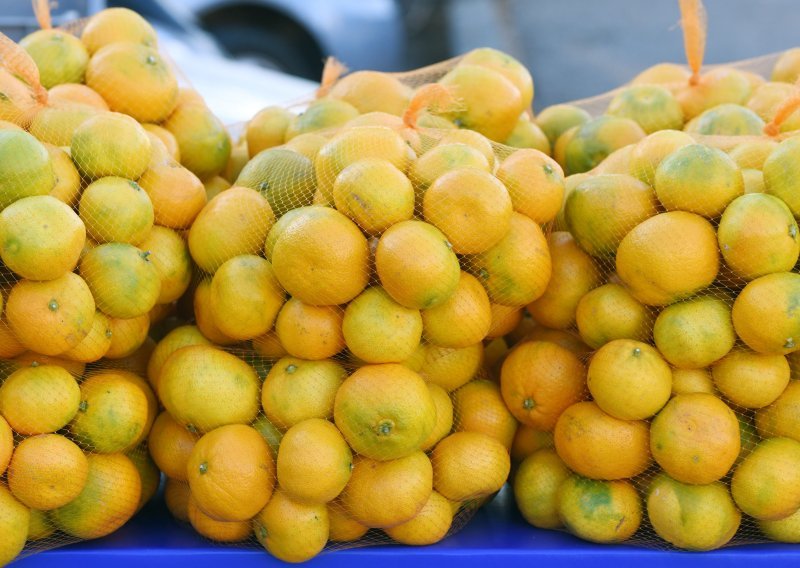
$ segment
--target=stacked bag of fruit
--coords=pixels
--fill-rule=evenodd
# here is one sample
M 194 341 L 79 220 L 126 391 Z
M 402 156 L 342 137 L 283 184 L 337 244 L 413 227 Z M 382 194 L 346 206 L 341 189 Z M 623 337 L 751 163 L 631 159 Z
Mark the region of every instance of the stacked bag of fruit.
M 147 372 L 164 408 L 149 438 L 151 455 L 167 477 L 165 499 L 174 516 L 189 521 L 199 533 L 220 543 L 256 540 L 275 557 L 292 562 L 307 560 L 327 548 L 387 542 L 421 545 L 436 543 L 465 523 L 477 507 L 504 485 L 510 470 L 510 449 L 517 424 L 487 370 L 486 342 L 509 331 L 524 306 L 546 291 L 551 263 L 542 226 L 555 218 L 563 197 L 564 177 L 558 164 L 541 151 L 498 144 L 496 140 L 548 147 L 546 138 L 524 113 L 534 96 L 531 76 L 517 61 L 495 50 L 478 50 L 439 68 L 437 81 L 427 82 L 414 72 L 400 77 L 365 70 L 331 81 L 332 65 L 317 96 L 300 114 L 279 106 L 263 109 L 246 126 L 225 175 L 231 187 L 221 184 L 187 231 L 188 247 L 199 276 L 192 294 L 193 324 L 172 329 L 156 346 Z
M 35 551 L 75 540 L 102 537 L 120 528 L 157 490 L 161 475 L 149 455 L 146 442 L 160 408 L 146 371 L 155 343 L 148 335 L 150 328 L 191 285 L 192 265 L 183 233 L 206 202 L 206 191 L 199 177 L 220 170 L 227 162 L 230 145 L 224 128 L 193 93 L 179 89 L 175 74 L 159 53 L 154 29 L 140 17 L 126 10 L 105 10 L 74 31 L 51 29 L 46 1 L 36 4 L 42 28 L 16 44 L 0 35 L 0 239 L 2 314 L 0 326 L 0 564 L 9 563 L 21 550 Z
M 793 85 L 800 73 L 798 49 L 774 59 L 770 80 L 729 65 L 700 74 L 704 29 L 700 2 L 681 2 L 690 68 L 661 64 L 642 73 L 631 85 L 590 103 L 606 111 L 594 118 L 580 105 L 562 105 L 544 110 L 536 120 L 555 143 L 555 153 L 568 174 L 564 207 L 548 240 L 553 274 L 545 293 L 526 308 L 535 337 L 515 345 L 505 357 L 500 373 L 501 393 L 512 414 L 521 422 L 513 485 L 518 508 L 533 526 L 565 529 L 585 539 L 600 542 L 636 541 L 651 546 L 705 551 L 733 543 L 771 540 L 800 543 L 800 310 L 800 276 L 798 272 L 800 197 L 800 140 L 797 136 L 800 100 Z
M 46 2 L 35 2 L 43 29 L 15 44 L 0 35 L 0 256 L 2 264 L 0 439 L 0 565 L 23 553 L 108 534 L 122 526 L 155 491 L 163 471 L 165 501 L 173 515 L 213 541 L 251 543 L 286 561 L 303 561 L 328 548 L 378 542 L 432 544 L 458 528 L 506 482 L 517 421 L 505 406 L 495 374 L 500 337 L 518 325 L 524 307 L 546 292 L 552 265 L 544 229 L 555 217 L 563 200 L 564 178 L 545 135 L 529 118 L 534 83 L 526 69 L 501 52 L 482 48 L 438 67 L 397 76 L 363 71 L 342 77 L 332 65 L 319 94 L 300 115 L 279 107 L 259 112 L 236 145 L 196 92 L 181 87 L 148 22 L 126 9 L 108 9 L 69 29 L 51 30 Z

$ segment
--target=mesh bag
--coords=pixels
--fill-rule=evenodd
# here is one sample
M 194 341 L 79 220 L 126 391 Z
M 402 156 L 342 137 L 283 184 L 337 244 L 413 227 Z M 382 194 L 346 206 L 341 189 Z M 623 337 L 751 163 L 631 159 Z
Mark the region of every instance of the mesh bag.
M 518 507 L 529 523 L 541 528 L 563 528 L 582 538 L 598 542 L 634 542 L 650 547 L 708 550 L 727 545 L 767 541 L 800 542 L 800 385 L 798 375 L 800 276 L 798 272 L 798 145 L 796 125 L 797 50 L 700 72 L 705 35 L 702 4 L 685 0 L 681 3 L 688 67 L 665 64 L 646 70 L 629 85 L 600 97 L 544 110 L 538 119 L 545 132 L 556 133 L 555 152 L 568 174 L 564 205 L 548 241 L 554 267 L 546 293 L 526 308 L 534 330 L 509 353 L 501 367 L 501 389 L 527 440 L 513 483 Z
M 130 519 L 158 490 L 161 476 L 148 450 L 147 438 L 159 411 L 159 401 L 146 375 L 158 333 L 157 323 L 176 311 L 176 302 L 191 285 L 193 267 L 183 233 L 207 201 L 203 180 L 210 180 L 227 165 L 231 145 L 225 129 L 158 50 L 154 29 L 135 13 L 122 9 L 109 10 L 60 30 L 51 28 L 48 2 L 33 3 L 42 29 L 15 43 L 0 35 L 0 200 L 2 204 L 2 315 L 0 333 L 0 566 L 18 555 L 112 533 Z
M 562 203 L 565 180 L 544 132 L 531 120 L 532 79 L 518 61 L 487 48 L 421 71 L 394 75 L 365 71 L 342 76 L 342 68 L 331 62 L 319 93 L 300 104 L 265 109 L 243 127 L 237 143 L 157 49 L 157 37 L 147 22 L 129 10 L 110 9 L 66 29 L 50 30 L 46 3 L 36 2 L 43 28 L 17 44 L 0 37 L 0 257 L 3 261 L 0 413 L 0 565 L 29 552 L 108 534 L 123 525 L 155 491 L 162 471 L 166 504 L 172 514 L 212 541 L 262 547 L 282 560 L 303 561 L 326 549 L 390 542 L 422 545 L 436 542 L 457 529 L 506 482 L 518 422 L 505 405 L 497 379 L 506 334 L 520 323 L 524 307 L 545 292 L 552 269 L 546 234 Z

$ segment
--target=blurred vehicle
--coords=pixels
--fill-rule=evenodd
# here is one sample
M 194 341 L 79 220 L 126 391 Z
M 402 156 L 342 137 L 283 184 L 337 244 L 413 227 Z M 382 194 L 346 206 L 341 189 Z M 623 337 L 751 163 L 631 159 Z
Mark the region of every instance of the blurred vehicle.
M 325 57 L 332 54 L 352 69 L 375 69 L 385 71 L 397 71 L 405 69 L 406 35 L 401 7 L 393 0 L 182 0 L 181 7 L 192 12 L 208 32 L 212 34 L 231 55 L 257 62 L 262 65 L 311 79 L 319 79 Z
M 231 60 L 217 44 L 213 37 L 201 29 L 192 15 L 169 2 L 154 0 L 123 0 L 119 1 L 87 0 L 60 0 L 58 8 L 53 12 L 53 25 L 58 26 L 92 14 L 108 6 L 124 6 L 139 12 L 152 24 L 158 33 L 160 48 L 175 64 L 182 80 L 200 92 L 213 112 L 228 125 L 246 121 L 262 108 L 272 104 L 280 104 L 306 97 L 313 93 L 317 86 L 315 82 L 286 74 L 277 70 L 265 68 L 251 62 Z M 25 0 L 0 0 L 0 31 L 17 41 L 38 28 L 30 3 Z

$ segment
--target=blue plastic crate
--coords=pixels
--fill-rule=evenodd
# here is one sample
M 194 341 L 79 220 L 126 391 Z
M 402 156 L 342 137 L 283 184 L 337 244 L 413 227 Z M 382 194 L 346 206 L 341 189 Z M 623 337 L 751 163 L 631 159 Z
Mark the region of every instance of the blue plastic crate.
M 485 568 L 492 566 L 535 568 L 548 565 L 559 568 L 617 568 L 634 565 L 649 568 L 684 566 L 769 568 L 800 565 L 800 545 L 774 544 L 742 545 L 704 553 L 696 553 L 649 549 L 634 545 L 601 545 L 585 542 L 563 532 L 538 530 L 526 524 L 516 510 L 510 492 L 504 491 L 476 515 L 463 530 L 436 545 L 425 547 L 385 545 L 326 552 L 305 564 L 310 568 L 390 568 L 396 566 L 413 566 L 417 568 L 438 568 L 457 564 L 461 568 Z M 104 539 L 84 542 L 30 556 L 11 564 L 13 568 L 61 568 L 78 565 L 84 568 L 172 568 L 175 564 L 201 568 L 260 568 L 286 565 L 258 549 L 245 549 L 209 543 L 190 529 L 172 520 L 161 501 L 154 501 L 123 529 Z

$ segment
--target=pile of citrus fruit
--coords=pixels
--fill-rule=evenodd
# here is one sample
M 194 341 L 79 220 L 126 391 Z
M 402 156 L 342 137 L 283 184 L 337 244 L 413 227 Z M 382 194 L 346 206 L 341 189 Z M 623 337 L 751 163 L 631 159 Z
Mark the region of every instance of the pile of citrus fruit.
M 518 325 L 524 307 L 546 292 L 552 263 L 543 227 L 555 220 L 564 196 L 564 177 L 545 135 L 525 111 L 532 105 L 533 83 L 528 71 L 513 58 L 492 49 L 475 50 L 424 82 L 371 71 L 351 73 L 323 89 L 301 114 L 274 106 L 257 113 L 236 142 L 195 92 L 180 85 L 175 71 L 159 52 L 157 35 L 147 21 L 127 9 L 107 9 L 71 31 L 44 27 L 16 44 L 0 37 L 0 206 L 0 256 L 2 263 L 0 338 L 0 566 L 26 552 L 111 533 L 127 521 L 155 492 L 163 472 L 165 501 L 172 514 L 215 542 L 257 542 L 278 558 L 293 562 L 310 559 L 330 543 L 385 541 L 422 545 L 440 541 L 505 484 L 511 467 L 510 451 L 517 425 L 489 371 L 499 360 L 486 346 Z
M 792 96 L 800 65 L 797 49 L 777 57 L 770 81 L 734 67 L 719 67 L 692 80 L 684 67 L 663 64 L 644 71 L 632 84 L 590 104 L 606 111 L 594 119 L 582 105 L 558 105 L 542 111 L 536 120 L 554 143 L 556 157 L 567 171 L 565 199 L 554 230 L 548 237 L 553 272 L 545 293 L 527 306 L 528 328 L 505 338 L 511 349 L 500 366 L 501 391 L 506 404 L 521 424 L 515 441 L 513 487 L 519 509 L 528 522 L 542 528 L 564 528 L 587 540 L 618 543 L 633 538 L 644 543 L 707 551 L 727 544 L 738 532 L 742 539 L 800 542 L 800 358 L 800 293 L 797 179 L 800 172 L 800 139 L 796 138 L 798 98 Z

